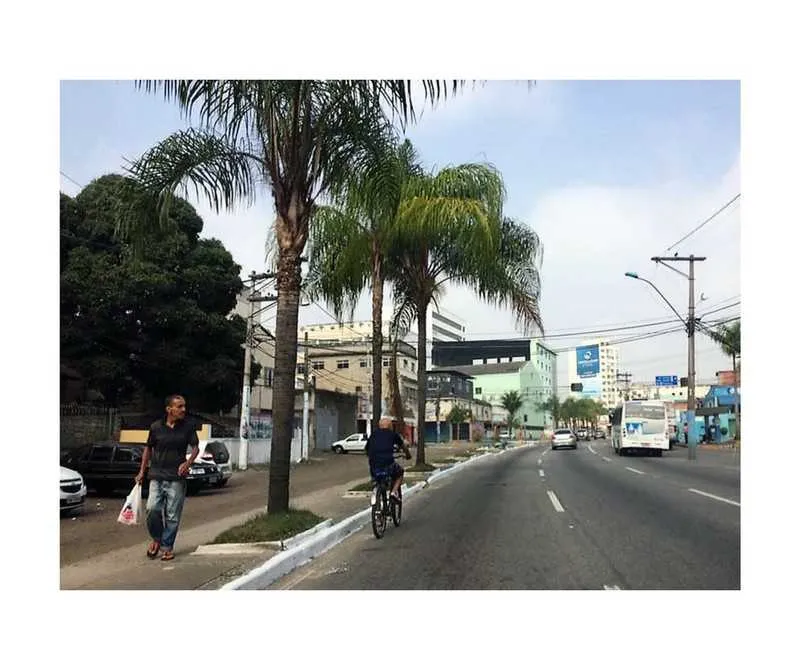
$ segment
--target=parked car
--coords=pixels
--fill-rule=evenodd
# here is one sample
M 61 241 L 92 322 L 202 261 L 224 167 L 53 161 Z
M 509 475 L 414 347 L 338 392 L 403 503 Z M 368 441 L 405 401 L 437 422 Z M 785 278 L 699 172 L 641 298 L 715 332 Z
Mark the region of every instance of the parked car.
M 364 452 L 366 448 L 367 438 L 368 437 L 366 433 L 355 433 L 341 440 L 334 442 L 330 449 L 336 453 L 344 453 L 350 451 Z
M 606 435 L 604 430 L 599 428 L 594 432 L 594 439 L 606 439 Z
M 76 514 L 82 511 L 87 492 L 87 488 L 83 478 L 80 473 L 74 470 L 61 466 L 60 469 L 60 511 L 63 513 Z
M 587 429 L 583 428 L 579 428 L 577 431 L 576 435 L 577 439 L 581 440 L 585 440 L 589 439 L 589 435 Z
M 554 450 L 564 447 L 573 449 L 577 449 L 577 436 L 569 429 L 559 429 L 554 432 L 551 442 L 551 448 Z
M 142 455 L 145 445 L 134 443 L 101 442 L 89 445 L 70 453 L 65 464 L 81 474 L 87 486 L 102 495 L 108 495 L 119 490 L 129 490 L 133 485 L 135 477 L 140 470 Z M 203 488 L 217 484 L 221 479 L 220 471 L 215 463 L 197 459 L 187 476 L 187 492 L 193 493 Z M 143 483 L 143 496 L 147 496 L 149 482 L 146 474 Z
M 215 464 L 219 470 L 220 478 L 215 486 L 224 487 L 228 483 L 233 473 L 229 451 L 226 445 L 220 441 L 200 441 L 200 454 L 197 460 L 207 463 Z

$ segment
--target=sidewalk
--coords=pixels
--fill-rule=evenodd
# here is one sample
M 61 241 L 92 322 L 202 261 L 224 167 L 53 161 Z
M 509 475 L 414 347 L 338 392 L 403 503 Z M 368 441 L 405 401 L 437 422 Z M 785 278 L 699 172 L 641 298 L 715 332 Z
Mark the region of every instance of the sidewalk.
M 253 515 L 265 511 L 263 507 L 180 531 L 176 548 L 176 559 L 171 562 L 151 561 L 145 557 L 145 544 L 141 542 L 60 568 L 61 589 L 139 590 L 143 589 L 178 590 L 217 589 L 225 583 L 263 563 L 277 552 L 267 549 L 258 554 L 222 555 L 192 554 L 199 545 L 211 543 L 219 533 L 246 520 Z M 298 466 L 291 474 L 291 487 L 294 494 L 290 501 L 291 507 L 310 510 L 322 517 L 337 522 L 368 507 L 367 497 L 343 497 L 349 487 L 367 480 L 366 462 L 354 460 L 353 473 L 358 474 L 363 468 L 363 475 L 354 479 L 343 480 L 341 472 L 329 474 L 320 470 L 320 463 Z M 475 445 L 460 443 L 456 446 L 426 446 L 426 461 L 430 463 L 462 454 Z M 413 464 L 413 459 L 403 466 Z

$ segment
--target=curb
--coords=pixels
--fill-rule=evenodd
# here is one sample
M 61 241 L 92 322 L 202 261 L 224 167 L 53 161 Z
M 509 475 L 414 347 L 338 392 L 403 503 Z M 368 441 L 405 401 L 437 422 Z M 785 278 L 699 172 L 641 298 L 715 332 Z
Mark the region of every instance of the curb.
M 330 518 L 315 526 L 284 540 L 247 543 L 226 543 L 199 545 L 192 554 L 203 555 L 229 555 L 262 553 L 267 550 L 285 551 L 297 545 L 308 538 L 334 525 Z
M 307 531 L 305 541 L 300 541 L 300 535 L 290 539 L 296 541 L 287 550 L 268 559 L 265 563 L 246 574 L 222 586 L 219 590 L 257 590 L 265 588 L 278 579 L 327 551 L 363 527 L 369 521 L 371 509 L 368 508 L 349 517 L 334 525 L 330 519 L 325 522 L 328 526 L 310 535 L 313 530 Z M 415 494 L 424 487 L 420 483 L 405 490 L 403 495 L 405 499 Z

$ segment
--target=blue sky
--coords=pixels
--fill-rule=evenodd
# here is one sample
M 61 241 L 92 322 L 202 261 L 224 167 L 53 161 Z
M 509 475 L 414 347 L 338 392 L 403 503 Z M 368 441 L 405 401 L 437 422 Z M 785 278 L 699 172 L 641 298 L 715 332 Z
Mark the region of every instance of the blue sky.
M 513 82 L 492 82 L 472 88 L 426 112 L 407 132 L 428 166 L 487 160 L 502 170 L 508 189 L 507 213 L 533 226 L 544 242 L 542 308 L 547 334 L 669 317 L 672 313 L 645 284 L 624 278 L 624 271 L 634 270 L 654 281 L 681 312 L 685 312 L 688 290 L 685 280 L 650 261 L 740 191 L 740 88 L 738 82 L 674 81 L 538 81 L 535 86 Z M 133 158 L 186 123 L 175 106 L 135 88 L 131 82 L 62 82 L 60 169 L 81 185 L 107 172 L 120 171 L 124 156 Z M 738 203 L 690 238 L 678 251 L 709 256 L 698 268 L 697 290 L 708 298 L 700 308 L 730 304 L 740 293 L 740 226 Z M 246 273 L 264 268 L 264 250 L 273 213 L 267 193 L 253 208 L 215 215 L 204 203 L 195 203 L 205 222 L 204 235 L 220 238 Z M 686 338 L 679 334 L 621 345 L 622 365 L 643 382 L 658 374 L 685 374 Z M 442 306 L 464 318 L 473 337 L 515 336 L 513 321 L 507 311 L 477 304 L 466 290 L 456 287 L 449 290 Z M 702 338 L 698 342 L 698 376 L 704 380 L 727 365 L 712 343 Z M 301 312 L 301 324 L 330 320 L 313 306 Z M 61 190 L 73 196 L 79 189 L 62 176 Z M 560 349 L 580 341 L 555 338 L 552 343 Z M 369 308 L 365 298 L 355 315 L 368 319 Z M 566 383 L 565 364 L 560 365 L 560 384 Z M 714 315 L 735 315 L 738 307 Z

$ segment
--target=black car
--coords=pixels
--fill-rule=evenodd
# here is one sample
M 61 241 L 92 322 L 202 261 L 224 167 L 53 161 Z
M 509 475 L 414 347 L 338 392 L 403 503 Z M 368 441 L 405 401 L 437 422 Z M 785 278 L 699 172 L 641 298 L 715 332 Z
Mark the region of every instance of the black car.
M 108 495 L 119 490 L 130 490 L 140 469 L 145 444 L 104 442 L 89 445 L 70 452 L 62 458 L 62 465 L 77 471 L 82 475 L 87 487 L 102 495 Z M 218 484 L 221 479 L 219 469 L 215 464 L 196 461 L 187 476 L 187 492 L 192 493 L 204 488 Z M 147 495 L 149 482 L 146 474 L 143 484 L 143 496 Z

